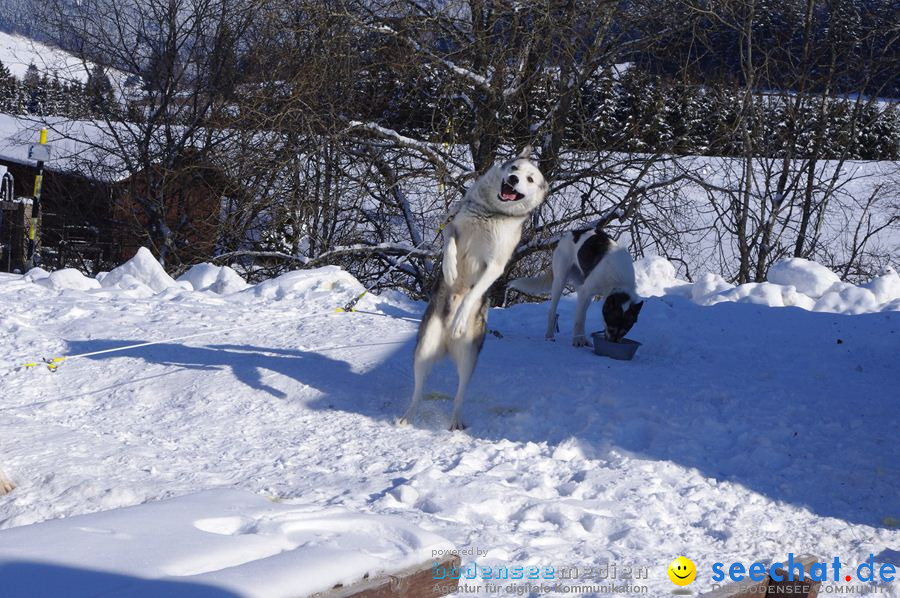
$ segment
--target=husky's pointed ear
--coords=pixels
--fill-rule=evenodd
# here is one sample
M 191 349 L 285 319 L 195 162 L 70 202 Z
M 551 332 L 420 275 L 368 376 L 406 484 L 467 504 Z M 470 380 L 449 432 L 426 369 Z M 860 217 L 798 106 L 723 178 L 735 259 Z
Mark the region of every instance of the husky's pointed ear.
M 516 158 L 531 160 L 533 152 L 533 147 L 530 145 L 526 145 Z

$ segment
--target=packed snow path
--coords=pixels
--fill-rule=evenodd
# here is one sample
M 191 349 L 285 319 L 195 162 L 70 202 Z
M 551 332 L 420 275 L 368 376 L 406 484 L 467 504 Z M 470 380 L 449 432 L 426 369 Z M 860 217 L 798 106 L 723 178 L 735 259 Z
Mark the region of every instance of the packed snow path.
M 139 282 L 140 268 L 101 288 L 56 275 L 56 282 L 0 274 L 0 363 L 10 367 L 37 357 L 79 353 L 245 324 L 247 329 L 67 362 L 54 374 L 42 369 L 5 371 L 0 394 L 0 464 L 19 487 L 0 501 L 0 527 L 4 528 L 222 487 L 240 488 L 283 501 L 343 506 L 366 512 L 394 515 L 449 539 L 479 565 L 596 566 L 608 563 L 649 568 L 650 595 L 670 595 L 665 568 L 676 555 L 687 554 L 701 571 L 693 589 L 708 587 L 712 562 L 763 560 L 806 552 L 858 564 L 874 553 L 876 562 L 900 562 L 900 445 L 898 441 L 900 312 L 888 310 L 854 316 L 730 302 L 703 307 L 677 295 L 649 298 L 631 337 L 644 343 L 633 362 L 615 362 L 569 345 L 573 301 L 562 301 L 558 341 L 543 340 L 546 303 L 491 310 L 489 325 L 504 337 L 488 337 L 464 407 L 465 433 L 446 432 L 456 374 L 448 363 L 428 381 L 432 396 L 409 428 L 394 425 L 410 399 L 415 322 L 363 314 L 331 314 L 292 323 L 289 316 L 332 310 L 362 288 L 348 275 L 333 268 L 293 273 L 245 290 L 224 271 L 206 276 L 224 294 L 165 283 L 158 294 Z M 386 294 L 365 299 L 360 307 L 393 316 L 420 317 L 424 305 Z M 885 585 L 882 596 L 900 598 L 900 582 Z M 598 305 L 589 311 L 590 330 L 601 328 Z

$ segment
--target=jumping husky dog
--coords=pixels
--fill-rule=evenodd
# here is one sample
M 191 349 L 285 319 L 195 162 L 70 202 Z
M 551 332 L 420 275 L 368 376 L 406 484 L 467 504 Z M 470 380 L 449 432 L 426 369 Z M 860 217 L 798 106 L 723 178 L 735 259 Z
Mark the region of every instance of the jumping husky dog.
M 605 296 L 602 312 L 605 323 L 605 338 L 616 343 L 623 338 L 636 322 L 643 303 L 635 292 L 635 278 L 633 262 L 627 250 L 619 246 L 598 227 L 594 229 L 587 228 L 564 233 L 552 255 L 552 272 L 535 277 L 514 279 L 508 286 L 533 296 L 551 294 L 551 298 L 546 335 L 547 339 L 554 340 L 556 329 L 558 303 L 566 285 L 571 284 L 577 288 L 576 313 L 573 332 L 573 345 L 578 346 L 589 345 L 584 330 L 587 309 L 594 296 Z
M 501 165 L 495 165 L 468 189 L 453 220 L 444 230 L 442 277 L 420 324 L 414 358 L 414 390 L 411 404 L 399 423 L 409 423 L 422 398 L 424 383 L 435 362 L 448 353 L 456 364 L 459 380 L 453 408 L 450 431 L 462 429 L 461 410 L 465 392 L 484 340 L 488 306 L 483 295 L 503 272 L 521 237 L 523 224 L 531 211 L 541 204 L 547 195 L 548 185 L 541 172 L 530 160 L 530 148 L 526 148 L 518 157 Z

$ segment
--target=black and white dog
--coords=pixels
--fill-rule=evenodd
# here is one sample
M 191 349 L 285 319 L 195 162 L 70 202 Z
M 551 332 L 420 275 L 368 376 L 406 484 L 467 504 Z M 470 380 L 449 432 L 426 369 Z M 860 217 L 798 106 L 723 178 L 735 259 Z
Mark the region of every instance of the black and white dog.
M 548 185 L 538 167 L 530 161 L 530 147 L 517 157 L 501 165 L 495 165 L 468 189 L 453 220 L 444 230 L 443 276 L 430 302 L 419 328 L 414 358 L 414 390 L 411 404 L 399 423 L 407 423 L 414 414 L 422 398 L 425 380 L 437 360 L 449 354 L 457 366 L 458 382 L 450 430 L 462 429 L 461 409 L 466 388 L 477 361 L 484 340 L 488 307 L 484 294 L 503 272 L 521 237 L 523 224 L 530 213 L 542 203 L 547 195 Z
M 627 250 L 620 246 L 598 227 L 574 230 L 564 233 L 553 253 L 552 260 L 552 271 L 536 277 L 514 279 L 510 282 L 509 287 L 531 295 L 551 295 L 546 336 L 550 341 L 555 338 L 558 303 L 565 287 L 569 284 L 577 289 L 577 302 L 573 333 L 573 345 L 578 346 L 588 345 L 585 330 L 586 311 L 593 297 L 600 296 L 605 298 L 602 311 L 605 324 L 605 335 L 608 340 L 618 342 L 625 336 L 637 321 L 643 302 L 635 291 L 635 278 L 633 261 Z

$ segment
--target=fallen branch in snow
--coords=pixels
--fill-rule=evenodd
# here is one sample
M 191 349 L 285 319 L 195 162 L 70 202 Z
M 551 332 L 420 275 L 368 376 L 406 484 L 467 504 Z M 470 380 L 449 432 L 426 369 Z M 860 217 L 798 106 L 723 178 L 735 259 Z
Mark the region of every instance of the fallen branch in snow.
M 370 255 L 374 254 L 411 256 L 415 258 L 432 259 L 437 259 L 441 253 L 425 249 L 414 248 L 407 245 L 401 245 L 386 243 L 372 245 L 358 244 L 346 246 L 340 246 L 325 252 L 314 258 L 302 256 L 295 256 L 281 252 L 273 251 L 234 251 L 221 254 L 212 258 L 212 262 L 220 262 L 240 257 L 265 258 L 294 262 L 304 267 L 313 268 L 325 264 L 338 257 L 353 255 Z
M 297 262 L 303 265 L 309 263 L 309 258 L 302 256 L 295 256 L 281 252 L 273 251 L 259 251 L 241 250 L 224 253 L 211 258 L 211 262 L 217 262 L 226 261 L 233 258 L 243 257 L 262 258 L 272 258 L 280 260 Z
M 0 496 L 7 494 L 15 489 L 15 485 L 5 474 L 1 468 L 0 471 Z
M 374 254 L 393 255 L 398 255 L 429 259 L 437 259 L 440 254 L 436 252 L 426 249 L 413 248 L 406 245 L 398 245 L 386 243 L 371 245 L 359 244 L 355 245 L 338 247 L 325 252 L 314 258 L 310 259 L 306 262 L 306 267 L 315 267 L 327 263 L 334 258 L 352 255 L 370 255 Z

